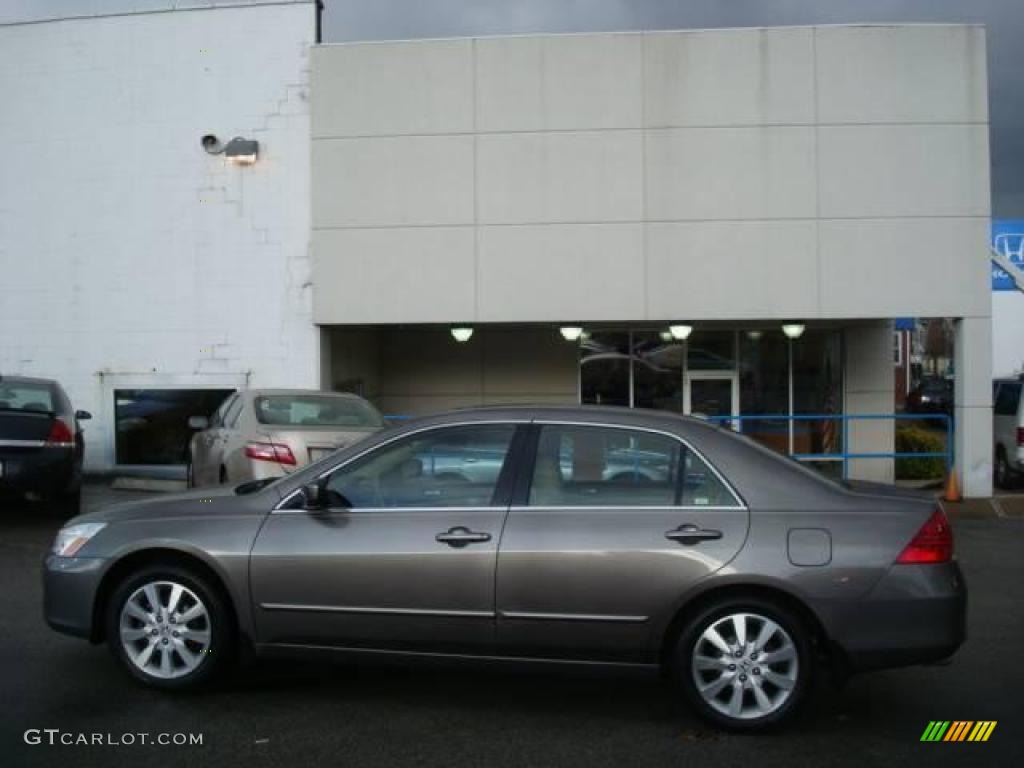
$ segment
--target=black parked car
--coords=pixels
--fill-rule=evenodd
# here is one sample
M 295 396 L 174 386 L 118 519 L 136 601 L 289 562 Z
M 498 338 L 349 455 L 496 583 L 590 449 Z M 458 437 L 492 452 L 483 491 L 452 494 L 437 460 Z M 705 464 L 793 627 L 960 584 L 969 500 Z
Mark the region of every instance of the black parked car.
M 954 389 L 952 380 L 934 377 L 924 379 L 907 395 L 905 408 L 908 413 L 935 413 L 951 415 L 953 411 L 954 397 Z
M 84 441 L 79 422 L 91 418 L 89 412 L 73 410 L 70 400 L 58 382 L 48 379 L 13 376 L 0 376 L 0 498 L 24 498 L 56 505 L 58 511 L 66 515 L 78 514 Z

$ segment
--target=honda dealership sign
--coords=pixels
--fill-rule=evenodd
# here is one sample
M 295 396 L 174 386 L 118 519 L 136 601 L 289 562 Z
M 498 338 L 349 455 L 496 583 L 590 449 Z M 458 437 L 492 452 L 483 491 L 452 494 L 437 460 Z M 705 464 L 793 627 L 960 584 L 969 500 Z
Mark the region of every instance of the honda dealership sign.
M 1024 266 L 1024 220 L 993 220 L 991 224 L 991 244 L 994 249 L 1015 263 Z M 993 263 L 992 268 L 992 288 L 996 291 L 1006 291 L 1015 289 L 1015 283 L 1006 272 Z

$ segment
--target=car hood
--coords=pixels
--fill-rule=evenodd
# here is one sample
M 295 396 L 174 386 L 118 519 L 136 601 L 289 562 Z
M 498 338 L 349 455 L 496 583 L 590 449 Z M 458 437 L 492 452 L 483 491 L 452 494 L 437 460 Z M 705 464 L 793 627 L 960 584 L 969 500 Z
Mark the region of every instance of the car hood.
M 208 512 L 212 514 L 235 514 L 252 513 L 244 501 L 257 495 L 236 495 L 234 486 L 220 486 L 175 493 L 159 493 L 150 498 L 114 503 L 89 513 L 75 517 L 65 525 L 90 522 L 115 522 L 166 517 L 177 517 L 200 513 L 200 505 L 195 503 L 202 499 L 209 499 L 213 502 L 202 508 L 201 513 Z M 269 489 L 263 493 L 275 493 Z

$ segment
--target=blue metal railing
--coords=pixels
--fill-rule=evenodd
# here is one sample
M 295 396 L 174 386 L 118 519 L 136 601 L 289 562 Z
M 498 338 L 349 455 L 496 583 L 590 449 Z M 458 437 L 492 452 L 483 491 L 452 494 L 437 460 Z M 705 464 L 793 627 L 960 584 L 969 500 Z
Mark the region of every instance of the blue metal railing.
M 744 422 L 767 421 L 786 422 L 788 432 L 796 422 L 835 421 L 840 422 L 840 451 L 820 453 L 805 453 L 792 451 L 792 440 L 787 451 L 793 458 L 802 461 L 841 461 L 843 465 L 843 478 L 848 477 L 849 460 L 855 459 L 943 458 L 947 474 L 952 470 L 954 458 L 953 421 L 948 414 L 919 414 L 892 413 L 884 414 L 744 414 L 733 416 L 716 416 L 704 417 L 709 421 L 722 424 L 733 424 L 735 429 L 741 433 Z M 849 452 L 849 422 L 854 421 L 869 421 L 873 420 L 933 421 L 941 421 L 945 428 L 946 438 L 944 451 Z

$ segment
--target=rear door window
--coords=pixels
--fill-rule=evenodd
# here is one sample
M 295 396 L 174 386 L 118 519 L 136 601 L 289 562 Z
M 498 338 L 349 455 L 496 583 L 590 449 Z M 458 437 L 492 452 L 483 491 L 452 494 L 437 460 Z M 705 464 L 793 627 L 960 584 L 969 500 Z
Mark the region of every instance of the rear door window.
M 528 503 L 538 507 L 652 507 L 675 506 L 739 506 L 736 499 L 721 480 L 702 459 L 681 442 L 667 435 L 625 428 L 567 425 L 543 425 L 540 432 Z

